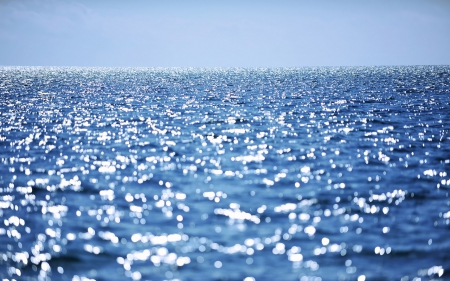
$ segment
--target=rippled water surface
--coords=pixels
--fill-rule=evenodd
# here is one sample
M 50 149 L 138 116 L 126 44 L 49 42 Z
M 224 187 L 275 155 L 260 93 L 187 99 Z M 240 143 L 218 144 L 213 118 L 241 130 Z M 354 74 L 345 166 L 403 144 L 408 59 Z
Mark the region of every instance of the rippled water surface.
M 413 67 L 274 69 L 111 69 L 77 68 L 0 68 L 0 277 L 9 280 L 320 280 L 450 280 L 450 67 Z

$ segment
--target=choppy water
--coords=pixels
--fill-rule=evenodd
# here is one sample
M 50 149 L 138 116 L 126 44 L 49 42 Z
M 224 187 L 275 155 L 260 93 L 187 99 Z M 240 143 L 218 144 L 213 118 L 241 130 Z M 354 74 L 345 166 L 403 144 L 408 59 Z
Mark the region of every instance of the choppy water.
M 450 67 L 408 67 L 281 69 L 155 69 L 33 68 L 0 68 L 0 278 L 21 280 L 360 280 L 450 280 Z

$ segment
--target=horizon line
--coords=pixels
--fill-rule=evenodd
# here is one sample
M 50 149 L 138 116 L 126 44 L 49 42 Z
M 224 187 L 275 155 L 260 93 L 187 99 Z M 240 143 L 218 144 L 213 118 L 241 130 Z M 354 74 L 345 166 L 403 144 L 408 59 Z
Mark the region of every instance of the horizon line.
M 94 68 L 126 68 L 167 69 L 289 69 L 312 68 L 340 68 L 379 67 L 428 67 L 433 66 L 437 67 L 450 66 L 450 64 L 409 64 L 411 65 L 403 64 L 396 64 L 388 65 L 390 64 L 380 65 L 329 65 L 295 66 L 88 66 L 66 65 L 1 65 L 0 63 L 0 68 L 21 68 L 19 67 L 28 68 Z

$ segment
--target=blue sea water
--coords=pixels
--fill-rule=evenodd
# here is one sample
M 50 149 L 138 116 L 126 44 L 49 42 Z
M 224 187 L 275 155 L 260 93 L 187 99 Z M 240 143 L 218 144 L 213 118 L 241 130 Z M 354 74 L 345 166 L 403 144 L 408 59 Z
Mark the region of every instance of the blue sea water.
M 412 66 L 408 67 L 358 67 L 279 69 L 183 69 L 4 67 L 0 69 L 0 276 L 5 280 L 318 280 L 450 280 L 450 66 Z

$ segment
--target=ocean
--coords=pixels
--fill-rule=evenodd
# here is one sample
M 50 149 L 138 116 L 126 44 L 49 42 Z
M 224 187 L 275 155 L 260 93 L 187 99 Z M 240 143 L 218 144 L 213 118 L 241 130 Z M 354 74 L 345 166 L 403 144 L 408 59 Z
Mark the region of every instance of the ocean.
M 339 67 L 252 69 L 237 69 L 22 67 L 0 67 L 0 277 L 6 280 L 294 280 L 304 281 L 347 280 L 450 280 L 450 66 L 407 66 L 403 67 Z

